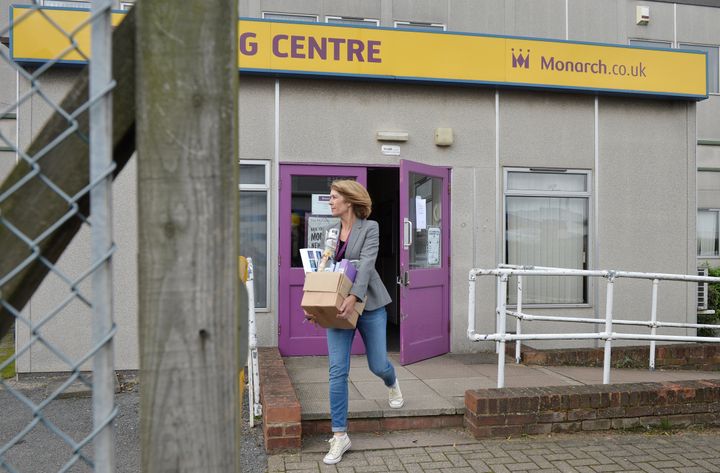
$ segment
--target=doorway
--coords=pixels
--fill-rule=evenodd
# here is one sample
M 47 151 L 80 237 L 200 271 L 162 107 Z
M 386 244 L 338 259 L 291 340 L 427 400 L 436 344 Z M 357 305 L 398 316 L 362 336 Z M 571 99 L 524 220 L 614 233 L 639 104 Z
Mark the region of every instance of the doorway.
M 399 353 L 401 364 L 407 364 L 449 352 L 450 326 L 449 274 L 450 258 L 449 169 L 402 160 L 399 167 L 377 167 L 346 165 L 281 164 L 279 193 L 278 314 L 278 345 L 282 356 L 327 355 L 325 329 L 305 322 L 300 304 L 305 274 L 298 253 L 299 248 L 318 247 L 323 240 L 323 231 L 330 223 L 329 207 L 322 201 L 328 196 L 330 183 L 336 179 L 354 179 L 366 186 L 373 202 L 372 212 L 369 218 L 379 223 L 380 236 L 376 268 L 393 301 L 387 307 L 387 351 Z M 353 354 L 365 353 L 361 337 L 356 335 L 352 349 Z
M 367 188 L 373 203 L 372 212 L 369 218 L 378 222 L 380 230 L 380 244 L 376 264 L 376 268 L 393 301 L 386 308 L 388 316 L 387 331 L 387 346 L 389 352 L 400 352 L 400 344 L 399 287 L 397 283 L 397 278 L 399 274 L 399 243 L 400 239 L 399 212 L 399 169 L 391 167 L 383 168 L 368 168 L 367 173 Z

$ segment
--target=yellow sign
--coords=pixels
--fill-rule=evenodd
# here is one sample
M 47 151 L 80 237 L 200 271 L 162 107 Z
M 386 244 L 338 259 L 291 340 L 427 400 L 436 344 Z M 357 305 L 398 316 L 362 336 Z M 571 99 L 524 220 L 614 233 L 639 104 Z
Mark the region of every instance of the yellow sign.
M 707 98 L 707 71 L 705 54 L 692 51 L 666 50 L 561 41 L 449 33 L 412 31 L 380 28 L 365 28 L 320 24 L 267 21 L 241 19 L 239 29 L 239 66 L 241 71 L 248 72 L 297 75 L 301 74 L 415 81 L 495 85 L 683 97 L 697 99 Z
M 652 49 L 613 45 L 468 34 L 353 27 L 337 25 L 241 19 L 239 23 L 238 63 L 240 72 L 277 75 L 340 77 L 554 89 L 676 97 L 699 100 L 707 97 L 707 56 L 704 52 Z M 11 56 L 16 61 L 24 63 L 59 59 L 60 64 L 84 62 L 90 48 L 89 12 L 79 10 L 45 9 L 41 12 L 28 6 L 12 6 Z M 119 24 L 124 13 L 113 13 L 113 25 Z
M 10 11 L 12 27 L 10 41 L 11 58 L 20 63 L 46 62 L 52 59 L 57 59 L 59 63 L 72 64 L 85 63 L 90 56 L 90 37 L 91 29 L 89 12 L 86 10 L 45 7 L 41 11 L 32 6 L 12 5 Z M 125 12 L 113 12 L 111 22 L 113 26 L 117 26 L 125 16 Z

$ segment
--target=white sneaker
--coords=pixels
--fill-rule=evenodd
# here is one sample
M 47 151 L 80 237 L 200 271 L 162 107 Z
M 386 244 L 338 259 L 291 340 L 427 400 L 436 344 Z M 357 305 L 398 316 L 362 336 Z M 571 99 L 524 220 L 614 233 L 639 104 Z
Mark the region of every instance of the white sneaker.
M 399 386 L 399 382 L 396 378 L 395 384 L 389 388 L 389 403 L 390 407 L 396 409 L 401 408 L 404 404 L 404 400 Z
M 343 437 L 334 436 L 328 441 L 331 446 L 329 451 L 326 455 L 323 460 L 324 463 L 329 465 L 339 463 L 342 459 L 342 457 L 345 452 L 351 448 L 351 442 L 349 437 L 346 433 Z

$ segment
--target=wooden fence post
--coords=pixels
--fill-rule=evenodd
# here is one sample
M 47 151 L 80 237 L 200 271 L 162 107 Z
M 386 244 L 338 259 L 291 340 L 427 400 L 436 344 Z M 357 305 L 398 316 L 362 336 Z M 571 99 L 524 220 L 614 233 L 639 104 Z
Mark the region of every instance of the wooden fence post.
M 139 224 L 139 321 L 141 366 L 141 459 L 144 472 L 238 472 L 240 405 L 238 397 L 238 209 L 237 2 L 233 0 L 210 2 L 203 0 L 157 0 L 137 2 L 137 129 Z

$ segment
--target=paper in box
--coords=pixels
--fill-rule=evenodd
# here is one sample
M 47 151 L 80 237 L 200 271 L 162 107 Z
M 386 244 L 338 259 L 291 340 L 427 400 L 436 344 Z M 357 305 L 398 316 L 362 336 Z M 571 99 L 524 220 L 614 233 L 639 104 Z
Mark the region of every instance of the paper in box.
M 355 329 L 357 319 L 364 309 L 365 303 L 356 303 L 353 313 L 347 320 L 336 317 L 340 307 L 349 293 L 353 283 L 345 274 L 338 272 L 320 272 L 318 273 L 307 273 L 304 286 L 304 292 L 301 306 L 307 312 L 315 316 L 316 322 L 321 326 L 327 328 L 334 328 Z

